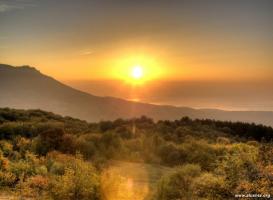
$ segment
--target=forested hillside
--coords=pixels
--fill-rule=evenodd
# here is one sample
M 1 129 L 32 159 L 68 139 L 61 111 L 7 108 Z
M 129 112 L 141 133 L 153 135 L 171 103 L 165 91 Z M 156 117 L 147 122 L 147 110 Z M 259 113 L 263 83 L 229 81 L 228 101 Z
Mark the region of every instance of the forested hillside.
M 19 110 L 4 108 L 0 110 L 0 190 L 18 198 L 66 200 L 91 199 L 113 200 L 122 199 L 130 199 L 128 190 L 143 185 L 148 178 L 153 185 L 145 185 L 145 191 L 140 191 L 141 195 L 137 199 L 169 200 L 184 199 L 233 199 L 236 194 L 261 194 L 266 195 L 273 194 L 273 128 L 260 125 L 208 120 L 193 120 L 187 117 L 174 121 L 160 121 L 156 122 L 149 118 L 143 117 L 128 120 L 118 119 L 114 121 L 102 121 L 98 123 L 92 123 L 39 110 Z M 147 176 L 136 183 L 134 176 L 126 181 L 119 175 L 110 170 L 116 162 L 126 162 L 127 170 L 134 163 L 139 163 L 135 166 L 142 169 L 141 174 Z M 119 189 L 125 185 L 127 189 Z M 158 174 L 154 173 L 158 168 Z

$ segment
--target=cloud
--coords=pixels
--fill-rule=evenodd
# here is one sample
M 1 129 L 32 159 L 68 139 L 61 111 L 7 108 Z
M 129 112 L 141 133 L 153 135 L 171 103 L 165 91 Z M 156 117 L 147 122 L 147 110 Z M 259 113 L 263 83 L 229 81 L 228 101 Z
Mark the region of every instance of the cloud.
M 6 4 L 0 4 L 0 12 L 7 12 L 12 10 L 21 9 L 20 7 Z
M 32 0 L 10 0 L 8 1 L 4 0 L 0 0 L 0 13 L 8 12 L 11 11 L 16 10 L 20 10 L 24 9 L 28 7 L 32 7 L 36 6 Z
M 92 50 L 84 50 L 86 51 L 82 51 L 81 54 L 81 55 L 86 56 L 93 54 L 95 52 Z

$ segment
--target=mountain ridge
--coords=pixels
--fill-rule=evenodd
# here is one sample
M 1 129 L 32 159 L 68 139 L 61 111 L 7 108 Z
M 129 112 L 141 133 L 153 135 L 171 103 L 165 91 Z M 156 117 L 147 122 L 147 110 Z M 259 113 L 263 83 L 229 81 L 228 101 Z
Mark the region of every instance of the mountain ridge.
M 172 120 L 179 119 L 184 116 L 188 116 L 192 118 L 198 118 L 202 119 L 206 118 L 220 120 L 232 121 L 253 122 L 273 126 L 273 111 L 227 111 L 215 109 L 195 109 L 187 107 L 179 107 L 168 105 L 156 105 L 147 103 L 135 102 L 113 97 L 102 97 L 91 94 L 72 88 L 49 76 L 45 75 L 35 68 L 27 65 L 15 67 L 7 64 L 0 64 L 0 107 L 7 107 L 23 109 L 43 109 L 63 115 L 75 117 L 88 121 L 113 120 L 119 118 L 130 118 L 145 115 L 156 120 Z

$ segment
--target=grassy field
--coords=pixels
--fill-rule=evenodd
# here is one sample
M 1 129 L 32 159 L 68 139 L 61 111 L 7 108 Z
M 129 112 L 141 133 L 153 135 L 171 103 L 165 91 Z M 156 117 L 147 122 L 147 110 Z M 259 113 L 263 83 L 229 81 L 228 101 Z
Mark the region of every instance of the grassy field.
M 170 168 L 164 167 L 160 165 L 153 165 L 142 163 L 125 162 L 117 161 L 113 161 L 108 169 L 103 173 L 102 180 L 104 191 L 105 196 L 107 200 L 129 200 L 127 199 L 134 200 L 144 200 L 148 199 L 152 195 L 153 191 L 157 185 L 158 182 L 163 175 L 171 172 L 173 170 Z

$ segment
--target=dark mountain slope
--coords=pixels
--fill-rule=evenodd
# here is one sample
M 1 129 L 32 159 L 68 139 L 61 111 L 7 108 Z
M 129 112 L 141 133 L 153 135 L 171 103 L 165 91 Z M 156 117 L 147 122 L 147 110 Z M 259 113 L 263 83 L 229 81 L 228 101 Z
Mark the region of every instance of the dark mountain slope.
M 260 123 L 273 126 L 273 112 L 265 112 L 253 111 L 249 112 L 245 111 L 233 111 L 235 112 L 207 109 L 195 109 L 183 107 L 163 106 L 132 102 L 120 99 L 109 97 L 100 97 L 85 93 L 67 86 L 48 76 L 42 74 L 34 68 L 28 66 L 16 67 L 0 64 L 0 107 L 7 107 L 27 109 L 41 109 L 55 112 L 64 115 L 68 115 L 89 121 L 110 120 L 118 118 L 129 118 L 142 115 L 148 116 L 156 120 L 161 119 L 170 119 L 168 120 L 178 119 L 184 116 L 188 116 L 192 118 L 206 118 L 222 120 L 226 120 L 250 122 Z

